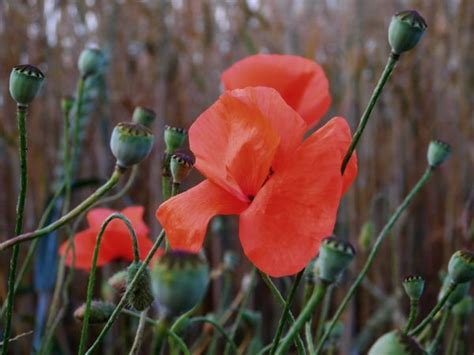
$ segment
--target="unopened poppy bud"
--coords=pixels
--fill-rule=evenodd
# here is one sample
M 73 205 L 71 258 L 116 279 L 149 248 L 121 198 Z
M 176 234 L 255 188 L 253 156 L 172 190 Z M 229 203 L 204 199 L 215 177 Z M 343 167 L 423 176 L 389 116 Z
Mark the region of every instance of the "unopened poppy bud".
M 110 144 L 111 149 L 113 154 L 117 160 L 117 164 L 122 167 L 126 168 L 139 163 L 147 157 L 153 148 L 154 137 L 151 131 L 143 125 L 136 123 L 123 122 L 118 124 L 117 124 L 112 133 Z
M 414 338 L 409 336 L 405 334 L 399 330 L 395 330 L 385 334 L 377 340 L 369 350 L 368 355 L 379 355 L 383 354 L 398 355 L 408 355 L 427 354 Z
M 426 29 L 427 25 L 424 19 L 417 11 L 412 10 L 408 10 L 397 13 L 393 16 L 388 31 L 388 39 L 393 53 L 399 55 L 404 52 L 408 51 L 415 47 L 420 40 Z
M 96 74 L 101 71 L 101 70 L 105 64 L 105 56 L 101 50 L 97 48 L 85 48 L 81 53 L 78 60 L 78 66 L 81 76 L 84 77 Z
M 470 316 L 474 309 L 474 299 L 470 296 L 466 296 L 452 308 L 452 310 L 453 314 L 462 318 L 465 319 Z
M 453 254 L 449 262 L 448 267 L 448 272 L 451 279 L 456 283 L 462 283 L 470 281 L 474 278 L 474 255 L 472 252 L 464 250 L 459 250 Z
M 66 96 L 61 99 L 61 109 L 63 113 L 69 113 L 73 107 L 74 105 L 75 100 L 74 97 L 70 96 Z
M 166 317 L 173 318 L 178 316 L 190 310 L 198 304 L 202 299 L 207 289 L 209 281 L 209 267 L 204 255 L 191 253 L 182 251 L 176 251 L 170 250 L 160 257 L 153 267 L 152 272 L 153 291 L 160 307 L 160 309 Z
M 144 107 L 137 106 L 134 110 L 132 117 L 133 122 L 141 124 L 149 129 L 151 129 L 153 123 L 156 117 L 156 113 L 152 110 Z
M 193 155 L 180 152 L 171 155 L 170 166 L 171 175 L 173 179 L 173 183 L 181 184 L 191 171 L 194 165 L 195 160 Z
M 470 286 L 470 282 L 466 282 L 464 283 L 460 283 L 456 285 L 453 291 L 446 302 L 448 305 L 453 306 L 459 302 L 468 294 Z M 441 300 L 452 285 L 453 282 L 448 275 L 444 280 L 443 284 L 440 291 L 438 295 L 438 300 Z
M 116 306 L 113 303 L 101 301 L 93 300 L 91 303 L 89 317 L 89 324 L 96 324 L 105 323 L 110 317 Z M 74 311 L 74 317 L 78 320 L 82 322 L 83 321 L 86 307 L 86 304 L 82 304 L 81 306 Z
M 171 154 L 173 153 L 183 145 L 186 139 L 187 135 L 187 130 L 180 128 L 168 126 L 165 126 L 164 135 L 164 139 L 166 148 L 166 153 Z
M 127 270 L 121 270 L 112 275 L 107 281 L 110 286 L 117 291 L 117 292 L 122 293 L 125 291 L 127 286 L 128 272 Z
M 370 221 L 367 221 L 362 225 L 358 240 L 358 245 L 361 250 L 365 251 L 369 249 L 373 239 L 375 226 L 373 222 L 369 220 Z
M 20 65 L 14 67 L 11 72 L 9 82 L 9 88 L 10 94 L 17 104 L 23 106 L 28 106 L 38 94 L 44 82 L 45 76 L 39 69 L 31 65 Z
M 443 142 L 438 140 L 435 140 L 430 142 L 427 153 L 427 157 L 428 163 L 430 167 L 435 168 L 442 164 L 449 156 L 451 152 L 451 148 L 450 148 L 449 144 Z
M 422 276 L 415 275 L 414 275 L 406 277 L 403 281 L 403 287 L 410 300 L 414 301 L 418 301 L 421 297 L 422 294 L 424 290 L 425 281 Z
M 129 297 L 128 301 L 130 305 L 137 310 L 142 311 L 149 307 L 153 303 L 154 299 L 151 287 L 151 283 L 150 272 L 147 266 L 140 275 Z M 142 264 L 141 262 L 134 262 L 128 267 L 127 274 L 127 288 L 128 286 L 134 278 Z
M 318 277 L 325 282 L 333 283 L 348 266 L 355 256 L 355 248 L 348 242 L 336 237 L 328 237 L 323 240 L 320 249 L 317 263 L 318 265 Z

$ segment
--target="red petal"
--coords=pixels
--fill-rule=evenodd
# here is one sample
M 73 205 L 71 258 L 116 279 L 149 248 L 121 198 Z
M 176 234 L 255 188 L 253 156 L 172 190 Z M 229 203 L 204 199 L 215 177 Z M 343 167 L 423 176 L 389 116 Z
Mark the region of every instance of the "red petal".
M 123 215 L 129 219 L 137 235 L 148 235 L 149 229 L 143 221 L 144 208 L 141 206 L 131 206 L 120 211 Z M 90 227 L 98 232 L 99 232 L 105 220 L 112 214 L 118 212 L 114 210 L 106 208 L 94 208 L 88 212 L 86 217 Z M 106 229 L 107 233 L 113 231 L 123 233 L 128 233 L 128 229 L 124 223 L 124 222 L 118 219 L 115 219 L 109 223 Z
M 266 55 L 260 54 L 245 58 L 237 62 L 222 74 L 222 80 L 226 89 L 231 89 L 244 88 L 250 86 L 264 86 L 271 87 L 277 90 L 288 104 L 298 112 L 309 125 L 315 125 L 327 111 L 331 101 L 328 86 L 328 82 L 323 70 L 318 64 L 312 61 L 301 57 L 288 55 Z
M 232 92 L 225 92 L 220 99 L 202 114 L 198 118 L 191 127 L 189 133 L 190 147 L 196 157 L 196 167 L 210 180 L 243 201 L 248 201 L 248 196 L 254 196 L 267 177 L 276 151 L 279 143 L 279 138 L 269 121 L 265 119 L 256 105 L 248 105 L 235 97 Z
M 233 96 L 238 98 L 247 104 L 257 106 L 267 120 L 269 120 L 273 129 L 277 132 L 280 137 L 280 142 L 271 168 L 276 171 L 281 167 L 285 165 L 286 161 L 291 157 L 297 148 L 301 145 L 307 126 L 304 120 L 285 102 L 277 91 L 273 89 L 264 87 L 256 87 L 243 90 L 236 90 L 232 92 Z
M 348 149 L 352 139 L 350 128 L 346 120 L 342 117 L 334 117 L 323 126 L 315 132 L 307 139 L 306 144 L 311 144 L 316 141 L 322 144 L 328 144 L 337 148 L 341 157 L 341 163 Z M 356 151 L 354 152 L 346 168 L 343 178 L 343 194 L 348 190 L 357 176 L 358 168 Z
M 334 144 L 308 144 L 304 142 L 297 152 L 291 165 L 281 172 L 276 172 L 259 192 L 249 208 L 241 214 L 239 235 L 245 254 L 260 270 L 277 277 L 294 274 L 304 268 L 313 257 L 317 254 L 321 240 L 332 233 L 340 200 L 342 184 L 342 178 L 340 174 L 340 156 Z
M 186 251 L 197 252 L 201 249 L 209 221 L 214 215 L 221 215 L 240 214 L 249 204 L 236 198 L 223 189 L 209 180 L 206 180 L 196 186 L 168 200 L 159 207 L 156 215 L 164 229 L 168 239 L 172 248 L 186 250 Z

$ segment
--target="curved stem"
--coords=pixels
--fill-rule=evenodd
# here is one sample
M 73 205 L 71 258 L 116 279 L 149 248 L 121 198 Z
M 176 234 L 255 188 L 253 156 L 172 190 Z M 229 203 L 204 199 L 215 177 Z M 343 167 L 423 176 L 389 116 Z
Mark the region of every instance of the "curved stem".
M 84 212 L 89 208 L 106 193 L 112 189 L 118 182 L 124 172 L 123 168 L 117 166 L 109 180 L 86 199 L 82 203 L 60 218 L 56 221 L 45 227 L 36 230 L 32 232 L 22 234 L 8 240 L 0 244 L 0 251 L 2 251 L 17 244 L 44 236 L 56 230 L 69 222 Z
M 392 53 L 391 53 L 388 59 L 387 63 L 381 76 L 374 90 L 365 110 L 362 115 L 358 128 L 353 136 L 352 141 L 344 158 L 342 163 L 341 170 L 341 174 L 343 174 L 352 155 L 360 139 L 374 107 L 386 83 L 390 77 L 400 56 Z
M 27 179 L 27 152 L 26 129 L 26 124 L 27 106 L 17 105 L 17 117 L 20 143 L 19 147 L 20 163 L 20 188 L 17 202 L 16 213 L 15 234 L 17 235 L 22 232 L 24 208 L 26 199 Z M 8 277 L 8 291 L 6 311 L 6 315 L 4 325 L 4 332 L 3 339 L 2 354 L 6 355 L 8 351 L 9 340 L 11 331 L 11 321 L 13 312 L 13 308 L 15 289 L 15 278 L 19 252 L 19 247 L 17 244 L 13 249 L 10 261 L 10 265 Z
M 174 339 L 181 349 L 185 355 L 191 355 L 191 354 L 188 348 L 184 342 L 177 334 L 170 330 L 167 330 L 166 333 L 169 336 L 173 339 Z
M 291 289 L 287 299 L 282 313 L 280 319 L 276 333 L 273 340 L 273 345 L 270 351 L 270 354 L 273 355 L 276 351 L 279 342 L 285 325 L 288 318 L 288 314 L 295 295 L 305 269 L 304 269 L 298 273 L 294 281 Z
M 195 317 L 190 320 L 190 323 L 197 322 L 203 322 L 208 323 L 214 326 L 214 328 L 222 334 L 226 341 L 232 349 L 234 353 L 238 353 L 237 347 L 234 342 L 221 325 L 217 322 L 210 318 L 206 317 Z
M 87 333 L 88 329 L 90 312 L 94 288 L 98 257 L 100 245 L 105 231 L 110 222 L 111 222 L 115 219 L 119 219 L 123 221 L 127 227 L 130 233 L 132 239 L 134 259 L 134 262 L 139 262 L 140 258 L 139 255 L 138 242 L 136 234 L 129 220 L 125 216 L 120 213 L 114 213 L 105 219 L 102 225 L 96 240 L 88 283 L 87 290 L 86 303 L 80 341 L 78 354 L 80 355 L 84 354 L 85 344 L 87 341 Z
M 403 331 L 406 335 L 410 330 L 414 324 L 415 321 L 418 315 L 418 311 L 419 309 L 418 304 L 418 300 L 411 300 L 410 304 L 410 308 L 409 317 L 406 325 L 403 330 Z
M 277 350 L 276 354 L 286 354 L 287 350 L 291 344 L 294 337 L 298 334 L 305 324 L 311 317 L 312 314 L 316 308 L 323 298 L 329 285 L 324 282 L 320 282 L 316 287 L 312 295 L 298 317 L 283 340 Z
M 97 200 L 97 204 L 101 204 L 101 205 L 110 203 L 115 201 L 123 197 L 130 189 L 133 185 L 138 175 L 139 165 L 135 165 L 131 168 L 131 172 L 129 177 L 127 181 L 119 191 L 113 195 L 104 198 L 98 201 Z
M 382 243 L 402 214 L 411 202 L 417 193 L 418 193 L 428 180 L 432 173 L 432 169 L 428 168 L 401 204 L 396 210 L 378 236 L 373 246 L 366 262 L 364 266 L 341 303 L 332 319 L 327 329 L 318 343 L 316 350 L 316 355 L 322 350 L 324 343 L 327 339 L 332 331 L 336 323 L 339 319 L 346 307 L 370 269 L 375 259 L 379 249 Z

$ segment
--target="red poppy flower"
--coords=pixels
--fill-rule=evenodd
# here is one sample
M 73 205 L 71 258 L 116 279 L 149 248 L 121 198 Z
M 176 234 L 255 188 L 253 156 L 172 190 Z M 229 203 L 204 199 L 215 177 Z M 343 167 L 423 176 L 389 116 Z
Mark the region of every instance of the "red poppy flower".
M 112 261 L 119 260 L 133 261 L 133 250 L 131 237 L 127 227 L 121 220 L 115 219 L 109 223 L 103 235 L 97 261 L 97 266 L 102 266 Z M 74 238 L 75 254 L 75 268 L 90 270 L 96 241 L 98 235 L 104 220 L 116 211 L 105 208 L 95 208 L 88 212 L 86 218 L 90 228 L 77 233 Z M 141 258 L 144 259 L 151 248 L 153 243 L 148 237 L 149 229 L 143 221 L 143 216 L 144 208 L 140 206 L 131 206 L 122 210 L 121 213 L 130 220 L 138 238 L 139 252 Z M 66 265 L 72 266 L 72 250 L 70 250 L 66 258 Z M 67 247 L 67 241 L 60 246 L 59 252 L 62 256 L 66 251 Z
M 256 87 L 225 92 L 212 106 L 199 116 L 189 130 L 190 147 L 196 157 L 196 167 L 207 179 L 193 188 L 168 200 L 157 210 L 157 217 L 165 230 L 171 247 L 196 252 L 201 248 L 209 220 L 216 215 L 240 215 L 239 234 L 244 253 L 261 270 L 273 276 L 281 276 L 293 274 L 301 270 L 317 254 L 321 239 L 332 233 L 341 196 L 349 186 L 357 174 L 356 156 L 352 158 L 343 177 L 340 172 L 341 162 L 351 140 L 350 130 L 346 121 L 340 117 L 335 117 L 303 142 L 303 136 L 307 128 L 306 122 L 272 88 Z
M 260 86 L 271 87 L 277 90 L 289 106 L 296 110 L 310 127 L 315 126 L 330 107 L 331 99 L 328 88 L 328 81 L 322 67 L 315 62 L 299 56 L 270 54 L 259 54 L 244 58 L 233 65 L 222 74 L 222 81 L 226 90 Z

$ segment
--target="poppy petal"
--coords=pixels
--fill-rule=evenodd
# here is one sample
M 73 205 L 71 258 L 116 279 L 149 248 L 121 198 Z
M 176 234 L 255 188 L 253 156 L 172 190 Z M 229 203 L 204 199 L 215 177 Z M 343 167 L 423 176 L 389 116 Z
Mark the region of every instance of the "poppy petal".
M 256 105 L 248 105 L 236 98 L 232 92 L 226 92 L 211 107 L 201 114 L 189 130 L 190 147 L 196 157 L 196 168 L 213 182 L 243 201 L 249 201 L 248 196 L 254 196 L 266 179 L 279 143 L 279 136 L 272 127 L 269 121 L 265 119 Z
M 340 200 L 342 185 L 342 178 L 340 172 L 340 156 L 334 144 L 314 144 L 308 145 L 305 141 L 295 154 L 292 165 L 280 172 L 276 172 L 261 189 L 252 203 L 240 216 L 240 226 L 239 235 L 244 252 L 254 265 L 269 275 L 277 277 L 295 274 L 306 266 L 311 259 L 317 254 L 321 240 L 332 233 Z
M 237 62 L 224 72 L 221 78 L 225 88 L 229 90 L 251 86 L 263 86 L 275 88 L 287 103 L 301 115 L 308 125 L 314 126 L 328 110 L 331 100 L 328 85 L 328 81 L 321 66 L 311 60 L 298 56 L 270 54 L 259 54 L 247 57 Z
M 248 205 L 209 180 L 205 180 L 196 186 L 168 200 L 159 207 L 156 215 L 165 231 L 171 247 L 175 249 L 180 249 L 192 252 L 197 252 L 201 249 L 209 221 L 214 215 L 223 215 L 238 214 L 242 212 Z
M 330 144 L 337 148 L 341 157 L 341 163 L 350 145 L 352 138 L 350 128 L 346 120 L 342 117 L 334 117 L 323 126 L 311 135 L 305 142 L 308 145 L 313 144 L 314 141 L 322 144 Z M 358 171 L 357 154 L 354 152 L 345 170 L 343 178 L 343 186 L 342 193 L 345 194 L 352 184 L 356 177 Z
M 271 168 L 276 171 L 285 165 L 285 164 L 295 151 L 301 144 L 305 133 L 307 129 L 307 125 L 300 115 L 285 102 L 277 91 L 271 88 L 261 87 L 250 87 L 245 90 L 236 90 L 232 92 L 233 96 L 238 98 L 247 104 L 257 106 L 267 120 L 271 123 L 272 127 L 278 134 L 280 138 L 280 143 L 274 157 L 274 161 Z

